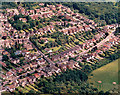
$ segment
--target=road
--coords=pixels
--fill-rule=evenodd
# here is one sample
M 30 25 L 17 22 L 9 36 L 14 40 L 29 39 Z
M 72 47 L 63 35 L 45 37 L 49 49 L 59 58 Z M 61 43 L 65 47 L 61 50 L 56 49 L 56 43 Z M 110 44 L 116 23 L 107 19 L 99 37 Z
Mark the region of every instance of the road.
M 50 63 L 51 66 L 54 66 L 55 64 L 52 60 L 45 56 L 46 55 L 42 53 L 31 41 L 29 41 L 33 46 L 33 47 L 37 49 L 37 50 L 44 58 L 48 63 Z
M 113 30 L 108 36 L 99 43 L 96 43 L 98 44 L 94 46 L 86 50 L 85 50 L 78 55 L 82 55 L 88 52 L 94 48 L 95 47 L 97 47 L 98 48 L 110 39 L 112 38 L 110 37 L 114 37 Z

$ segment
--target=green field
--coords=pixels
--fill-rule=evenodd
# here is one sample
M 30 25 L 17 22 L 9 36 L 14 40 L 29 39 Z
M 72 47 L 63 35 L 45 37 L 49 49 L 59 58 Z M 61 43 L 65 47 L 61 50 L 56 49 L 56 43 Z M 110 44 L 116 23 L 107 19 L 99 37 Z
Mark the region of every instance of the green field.
M 104 66 L 93 71 L 89 76 L 88 82 L 95 87 L 98 88 L 99 92 L 101 90 L 106 91 L 111 90 L 109 89 L 117 88 L 118 84 L 118 60 L 120 60 L 120 59 L 118 59 Z M 99 85 L 98 81 L 102 81 L 101 85 L 100 83 Z M 113 85 L 113 82 L 116 82 L 116 85 Z M 92 74 L 94 75 L 91 75 Z

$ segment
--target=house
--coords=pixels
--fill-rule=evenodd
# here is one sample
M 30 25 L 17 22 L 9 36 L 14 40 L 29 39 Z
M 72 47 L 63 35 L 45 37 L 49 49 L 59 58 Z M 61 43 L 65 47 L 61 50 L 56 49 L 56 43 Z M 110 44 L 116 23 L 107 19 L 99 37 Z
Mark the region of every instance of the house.
M 33 60 L 37 58 L 37 56 L 32 54 L 29 56 L 30 61 L 31 60 Z
M 11 69 L 11 72 L 16 76 L 17 71 L 15 69 Z
M 24 87 L 27 83 L 27 79 L 25 78 L 21 79 L 18 79 L 20 85 Z
M 106 51 L 109 49 L 105 47 L 101 49 L 101 50 L 105 52 Z
M 78 56 L 76 59 L 76 61 L 82 62 L 82 58 Z
M 36 78 L 33 76 L 29 76 L 30 79 L 32 79 L 32 82 L 36 82 Z
M 75 67 L 77 63 L 78 65 L 78 63 L 72 60 L 70 60 L 67 64 L 67 68 L 70 69 L 76 68 Z
M 25 18 L 19 18 L 20 21 L 25 22 L 28 20 Z
M 29 10 L 29 14 L 32 15 L 30 14 L 34 14 L 34 10 Z
M 11 92 L 15 90 L 15 85 L 13 84 L 9 85 L 8 84 L 7 89 Z
M 56 55 L 52 57 L 52 61 L 56 61 L 60 59 L 60 55 Z
M 6 73 L 7 78 L 8 77 L 9 77 L 13 75 L 13 73 L 9 71 Z
M 14 51 L 15 55 L 19 55 L 23 52 L 21 50 L 17 50 L 15 53 Z
M 44 3 L 39 3 L 40 6 L 44 6 Z
M 84 25 L 86 26 L 83 26 L 85 31 L 89 31 L 90 30 L 91 32 L 90 26 L 88 25 Z
M 26 49 L 27 50 L 32 50 L 33 48 L 31 44 L 24 44 L 24 46 Z
M 41 74 L 39 73 L 35 73 L 34 76 L 36 78 L 40 78 Z
M 25 70 L 25 71 L 30 70 L 30 65 L 26 64 L 21 67 Z
M 60 67 L 61 71 L 66 71 L 67 70 L 67 66 L 64 64 L 62 64 L 58 67 Z
M 52 67 L 55 71 L 57 73 L 61 72 L 60 68 L 53 66 L 55 67 Z
M 97 55 L 98 54 L 102 54 L 104 52 L 100 50 L 96 50 Z
M 71 9 L 69 8 L 68 7 L 66 11 L 69 13 L 71 12 Z
M 48 42 L 48 38 L 40 38 L 39 42 L 41 42 L 41 40 L 43 40 L 45 44 L 46 43 Z
M 1 73 L 1 77 L 4 79 L 8 78 L 7 77 L 6 75 L 2 74 Z
M 8 35 L 7 32 L 2 32 L 2 38 L 7 38 Z
M 10 53 L 6 51 L 3 51 L 2 54 L 5 55 L 10 56 Z
M 1 92 L 3 92 L 7 90 L 7 88 L 2 86 L 1 87 Z
M 0 60 L 0 64 L 4 67 L 8 66 L 5 64 L 7 63 L 5 63 L 1 61 Z
M 56 7 L 61 8 L 63 6 L 61 4 L 57 4 Z
M 39 59 L 38 57 L 38 62 L 36 62 L 40 65 L 45 64 L 46 61 L 42 58 L 43 59 Z
M 16 67 L 16 71 L 19 73 L 20 73 L 24 70 L 22 68 L 18 67 L 17 69 Z
M 37 62 L 33 62 L 31 63 L 30 64 L 31 69 L 32 68 L 36 68 L 38 66 Z
M 21 61 L 18 59 L 11 59 L 11 62 L 15 64 L 19 63 Z
M 79 25 L 77 25 L 78 30 L 80 31 L 84 31 L 84 30 L 83 26 Z

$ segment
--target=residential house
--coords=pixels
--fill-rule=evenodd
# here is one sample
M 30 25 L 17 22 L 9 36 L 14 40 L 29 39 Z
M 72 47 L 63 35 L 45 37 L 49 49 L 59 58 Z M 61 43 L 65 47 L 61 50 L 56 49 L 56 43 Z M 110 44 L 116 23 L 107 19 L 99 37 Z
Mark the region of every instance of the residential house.
M 21 67 L 25 70 L 25 71 L 30 70 L 30 65 L 26 64 Z

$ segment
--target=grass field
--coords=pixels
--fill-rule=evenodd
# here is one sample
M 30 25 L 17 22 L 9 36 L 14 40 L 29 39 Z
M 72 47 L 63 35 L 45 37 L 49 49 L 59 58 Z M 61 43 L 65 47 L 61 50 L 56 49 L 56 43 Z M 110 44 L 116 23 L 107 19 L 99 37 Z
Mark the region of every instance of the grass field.
M 98 88 L 99 92 L 100 90 L 107 91 L 118 86 L 118 60 L 120 60 L 120 59 L 118 59 L 104 66 L 93 71 L 89 76 L 88 82 L 95 87 Z M 100 83 L 99 85 L 98 81 L 102 81 L 101 85 Z M 116 82 L 116 85 L 113 85 L 113 82 Z M 93 75 L 94 76 L 91 75 L 92 73 Z

